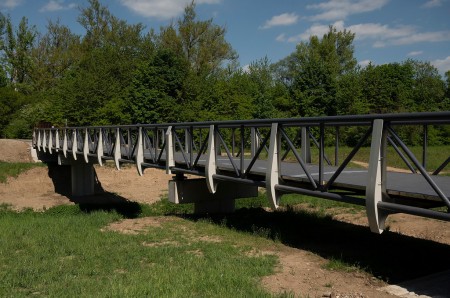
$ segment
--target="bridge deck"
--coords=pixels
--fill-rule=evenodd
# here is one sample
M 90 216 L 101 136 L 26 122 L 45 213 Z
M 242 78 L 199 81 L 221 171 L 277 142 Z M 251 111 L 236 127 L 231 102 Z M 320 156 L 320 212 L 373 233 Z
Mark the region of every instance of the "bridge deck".
M 388 171 L 386 189 L 388 194 L 397 197 L 423 199 L 439 201 L 437 194 L 421 174 L 405 173 Z M 359 168 L 346 168 L 338 177 L 333 184 L 334 188 L 364 193 L 366 189 L 368 177 L 368 170 Z M 288 180 L 294 183 L 299 182 L 304 186 L 310 184 L 305 172 L 298 163 L 282 162 L 280 168 L 282 178 Z M 265 181 L 265 177 L 268 169 L 266 160 L 257 160 L 249 174 L 259 177 L 261 181 Z M 432 176 L 433 180 L 448 198 L 450 198 L 450 176 Z M 233 171 L 233 167 L 230 161 L 227 157 L 217 157 L 217 167 L 230 175 Z M 319 167 L 313 164 L 307 164 L 307 169 L 314 179 L 318 184 Z M 336 171 L 338 167 L 332 166 L 324 166 L 324 180 L 328 181 Z M 176 163 L 182 167 L 186 164 L 181 154 L 176 154 Z M 201 156 L 199 160 L 199 165 L 205 166 L 206 156 Z M 240 168 L 240 158 L 234 158 L 233 160 L 236 166 Z M 244 168 L 247 168 L 251 160 L 246 158 L 244 161 Z

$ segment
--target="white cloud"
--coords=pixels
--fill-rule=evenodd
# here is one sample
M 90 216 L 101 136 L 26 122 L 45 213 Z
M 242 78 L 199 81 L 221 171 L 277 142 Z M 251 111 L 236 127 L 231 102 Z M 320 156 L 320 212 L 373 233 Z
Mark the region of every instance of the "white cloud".
M 423 6 L 425 8 L 432 8 L 442 6 L 443 2 L 442 0 L 430 0 L 426 2 Z
M 410 52 L 406 55 L 411 57 L 415 56 L 418 56 L 424 53 L 422 52 L 424 51 L 412 51 Z
M 3 8 L 12 9 L 22 4 L 23 2 L 23 0 L 4 0 L 0 1 L 0 8 Z
M 450 41 L 450 31 L 437 31 L 433 32 L 430 32 L 416 33 L 410 36 L 404 36 L 398 39 L 392 41 L 396 45 L 405 45 L 423 42 L 435 42 Z
M 318 4 L 308 5 L 307 8 L 322 11 L 322 12 L 318 14 L 311 17 L 311 20 L 315 21 L 324 20 L 328 21 L 345 19 L 347 16 L 357 14 L 373 11 L 381 8 L 388 3 L 389 0 L 329 0 L 329 1 L 320 3 Z
M 294 13 L 284 13 L 280 15 L 274 16 L 269 20 L 265 22 L 264 26 L 260 27 L 263 29 L 267 29 L 276 26 L 286 26 L 291 25 L 297 23 L 299 16 Z
M 39 12 L 51 12 L 63 10 L 72 9 L 77 7 L 78 6 L 74 3 L 70 3 L 66 5 L 65 6 L 64 0 L 50 0 L 47 4 L 40 8 Z
M 443 59 L 439 59 L 432 61 L 431 60 L 431 64 L 435 66 L 439 71 L 439 72 L 443 74 L 448 71 L 450 70 L 450 56 L 447 56 L 447 57 Z
M 154 17 L 160 19 L 169 19 L 177 16 L 183 13 L 184 9 L 192 0 L 120 0 L 121 4 L 125 6 L 137 14 L 146 17 Z M 216 4 L 221 2 L 221 0 L 198 0 L 194 2 L 197 4 Z
M 251 65 L 247 64 L 245 65 L 241 68 L 244 73 L 250 73 L 250 66 Z
M 356 39 L 391 39 L 403 37 L 413 35 L 415 30 L 413 26 L 398 26 L 393 28 L 388 25 L 384 25 L 376 23 L 365 23 L 363 24 L 358 24 L 347 27 L 347 29 L 356 34 Z
M 285 42 L 287 40 L 286 36 L 287 35 L 283 33 L 281 34 L 276 37 L 276 41 L 283 42 Z
M 417 28 L 413 26 L 400 25 L 393 27 L 385 24 L 373 23 L 369 23 L 357 24 L 345 27 L 344 25 L 344 21 L 337 21 L 331 25 L 341 32 L 344 28 L 355 34 L 355 40 L 373 40 L 373 47 L 378 48 L 389 46 L 394 46 L 407 45 L 419 43 L 445 42 L 450 41 L 450 30 L 446 31 L 422 32 L 418 32 Z M 291 37 L 285 36 L 276 39 L 279 41 L 284 41 L 296 43 L 308 40 L 310 36 L 315 35 L 321 37 L 328 32 L 330 26 L 321 24 L 314 24 L 302 33 Z
M 308 40 L 310 36 L 315 35 L 321 37 L 329 31 L 329 25 L 315 24 L 314 24 L 304 32 L 298 35 L 290 37 L 286 39 L 285 40 L 289 42 L 297 43 L 304 40 Z M 344 22 L 342 21 L 338 21 L 331 25 L 333 26 L 338 30 L 343 30 L 344 28 Z
M 370 60 L 363 60 L 358 63 L 361 67 L 365 67 L 369 65 L 372 61 Z

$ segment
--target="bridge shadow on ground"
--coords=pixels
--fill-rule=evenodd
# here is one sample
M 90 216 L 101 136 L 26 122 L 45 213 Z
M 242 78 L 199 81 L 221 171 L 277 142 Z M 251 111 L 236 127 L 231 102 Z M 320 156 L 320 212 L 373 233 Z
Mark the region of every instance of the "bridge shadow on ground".
M 387 231 L 380 235 L 371 233 L 368 227 L 359 226 L 334 220 L 328 216 L 323 216 L 303 211 L 289 211 L 270 212 L 260 208 L 243 208 L 238 210 L 233 214 L 207 217 L 217 225 L 225 225 L 232 229 L 275 239 L 288 246 L 312 252 L 329 260 L 339 260 L 347 264 L 354 265 L 390 283 L 397 283 L 409 280 L 450 269 L 450 246 L 427 240 L 415 238 Z M 192 216 L 186 217 L 195 221 L 206 217 Z
M 47 163 L 48 169 L 48 175 L 52 180 L 55 192 L 68 198 L 72 202 L 78 205 L 81 211 L 88 213 L 98 211 L 114 211 L 126 218 L 137 218 L 142 212 L 140 204 L 129 200 L 117 194 L 106 191 L 102 186 L 95 172 L 95 180 L 94 195 L 82 196 L 71 196 L 71 171 L 70 166 L 61 166 L 54 163 Z

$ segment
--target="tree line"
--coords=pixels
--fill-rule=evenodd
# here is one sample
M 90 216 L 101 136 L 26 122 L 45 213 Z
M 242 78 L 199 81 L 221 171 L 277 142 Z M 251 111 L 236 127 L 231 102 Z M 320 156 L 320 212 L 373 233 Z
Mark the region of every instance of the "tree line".
M 354 33 L 346 30 L 338 31 L 332 25 L 324 36 L 311 36 L 308 41 L 300 42 L 293 53 L 277 62 L 272 62 L 266 57 L 256 60 L 244 69 L 238 64 L 238 54 L 225 37 L 226 29 L 214 23 L 213 19 L 201 20 L 197 17 L 194 2 L 188 5 L 180 18 L 156 31 L 141 24 L 130 24 L 116 17 L 98 0 L 89 0 L 87 6 L 79 9 L 78 21 L 85 30 L 85 35 L 77 35 L 59 21 L 50 21 L 44 33 L 39 32 L 24 16 L 16 27 L 8 15 L 0 15 L 0 137 L 25 138 L 30 136 L 32 127 L 44 123 L 55 126 L 108 125 L 138 123 L 158 123 L 215 120 L 300 117 L 311 116 L 450 110 L 450 70 L 443 79 L 436 68 L 428 62 L 409 59 L 403 62 L 361 67 L 354 56 Z M 434 132 L 437 142 L 449 142 L 450 131 L 441 129 Z

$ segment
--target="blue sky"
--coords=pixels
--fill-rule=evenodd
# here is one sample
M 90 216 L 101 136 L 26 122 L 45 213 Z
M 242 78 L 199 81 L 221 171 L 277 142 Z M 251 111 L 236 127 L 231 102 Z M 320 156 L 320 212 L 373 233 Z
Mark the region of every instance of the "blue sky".
M 267 56 L 271 62 L 276 62 L 293 52 L 297 43 L 308 40 L 311 34 L 321 36 L 327 31 L 330 24 L 340 29 L 345 28 L 355 33 L 355 55 L 359 63 L 364 66 L 371 61 L 376 65 L 393 62 L 401 62 L 409 58 L 430 62 L 438 68 L 441 74 L 450 69 L 450 0 L 321 0 L 317 1 L 281 0 L 196 0 L 198 16 L 202 19 L 214 18 L 214 23 L 228 28 L 226 38 L 237 52 L 242 66 Z M 30 25 L 36 25 L 40 32 L 44 32 L 48 20 L 60 19 L 62 23 L 69 26 L 75 33 L 83 34 L 83 30 L 76 21 L 80 8 L 88 5 L 86 0 L 0 0 L 0 11 L 4 14 L 9 14 L 16 26 L 23 15 L 27 17 Z M 102 0 L 102 4 L 107 6 L 114 15 L 131 23 L 140 22 L 156 30 L 174 21 L 183 13 L 183 9 L 190 0 Z

